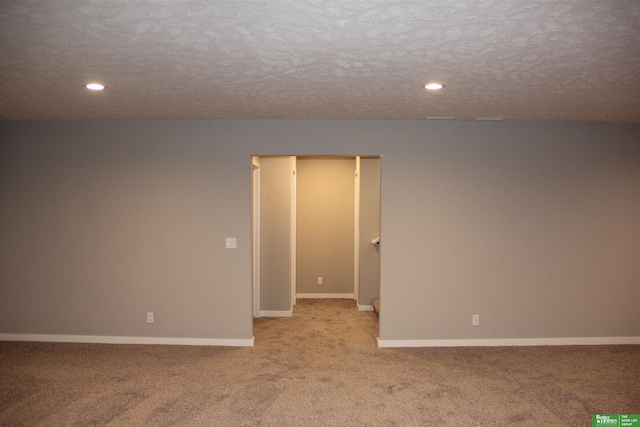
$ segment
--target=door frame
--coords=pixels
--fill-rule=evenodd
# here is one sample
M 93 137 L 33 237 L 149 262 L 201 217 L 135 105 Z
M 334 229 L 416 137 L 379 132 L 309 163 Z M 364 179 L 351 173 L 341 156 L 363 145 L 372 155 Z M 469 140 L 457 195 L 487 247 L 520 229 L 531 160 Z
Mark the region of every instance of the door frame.
M 252 309 L 253 317 L 261 317 L 260 302 L 260 214 L 260 194 L 261 190 L 260 173 L 260 156 L 255 154 L 252 158 L 251 198 L 252 202 L 252 275 L 253 300 Z M 287 156 L 267 155 L 266 157 L 290 157 L 291 161 L 290 202 L 291 215 L 290 228 L 290 304 L 291 310 L 296 303 L 297 285 L 297 246 L 297 223 L 296 219 L 297 211 L 297 156 Z M 360 282 L 360 194 L 361 190 L 360 177 L 360 159 L 367 156 L 357 155 L 353 156 L 355 164 L 354 181 L 354 271 L 353 298 L 359 306 Z M 381 159 L 380 155 L 370 157 Z
M 251 188 L 252 198 L 252 263 L 253 315 L 255 317 L 260 317 L 260 162 L 258 156 L 252 156 L 252 184 Z
M 290 228 L 290 283 L 291 297 L 290 304 L 292 310 L 298 299 L 296 298 L 297 292 L 297 213 L 297 156 L 291 156 L 291 167 L 292 175 L 290 184 L 291 186 L 290 206 L 291 210 L 290 219 L 291 217 Z
M 354 279 L 353 294 L 357 304 L 359 300 L 359 282 L 360 260 L 360 181 L 360 156 L 355 156 L 354 193 Z

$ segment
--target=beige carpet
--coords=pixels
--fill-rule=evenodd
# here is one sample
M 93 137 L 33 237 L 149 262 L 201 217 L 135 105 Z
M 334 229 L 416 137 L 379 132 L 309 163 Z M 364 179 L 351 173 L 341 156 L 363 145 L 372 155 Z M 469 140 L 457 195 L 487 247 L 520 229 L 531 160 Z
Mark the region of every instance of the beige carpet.
M 64 344 L 46 343 L 0 343 L 0 426 L 91 426 L 98 425 L 131 426 L 506 426 L 591 426 L 591 413 L 640 413 L 640 346 L 510 347 L 480 348 L 381 349 L 376 347 L 377 321 L 374 312 L 358 312 L 352 300 L 304 300 L 296 306 L 293 318 L 257 319 L 254 326 L 256 346 L 252 348 Z

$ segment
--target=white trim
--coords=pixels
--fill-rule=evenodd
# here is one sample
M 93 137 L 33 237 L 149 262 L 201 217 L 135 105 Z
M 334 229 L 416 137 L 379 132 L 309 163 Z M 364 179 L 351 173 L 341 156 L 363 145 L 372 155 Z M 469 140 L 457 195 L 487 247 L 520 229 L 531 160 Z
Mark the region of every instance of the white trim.
M 354 293 L 347 294 L 339 293 L 340 294 L 318 293 L 300 293 L 295 296 L 301 299 L 354 299 Z
M 285 310 L 281 311 L 260 311 L 260 316 L 263 317 L 292 317 L 292 310 L 284 311 Z
M 357 306 L 359 311 L 374 311 L 374 309 L 372 305 L 362 305 L 358 304 Z
M 292 173 L 290 187 L 291 194 L 290 207 L 291 210 L 290 215 L 290 295 L 291 299 L 290 304 L 292 306 L 296 304 L 297 276 L 297 157 L 293 156 L 291 158 L 291 163 Z
M 138 344 L 171 345 L 213 346 L 254 347 L 254 338 L 248 339 L 220 339 L 198 338 L 176 338 L 154 337 L 101 336 L 73 335 L 37 334 L 0 334 L 0 341 L 18 341 L 41 342 L 82 343 L 111 344 Z
M 256 156 L 252 156 L 252 215 L 252 265 L 253 295 L 253 316 L 258 318 L 260 311 L 260 262 L 261 258 L 260 251 L 260 188 L 260 178 L 261 176 L 259 158 Z
M 513 339 L 454 339 L 432 340 L 382 340 L 378 338 L 378 347 L 470 347 L 493 346 L 544 346 L 551 345 L 555 346 L 576 345 L 605 345 L 640 344 L 640 337 L 568 337 L 566 338 L 535 338 Z
M 359 296 L 359 280 L 360 258 L 360 247 L 359 243 L 360 237 L 360 194 L 361 190 L 360 179 L 360 156 L 356 156 L 355 159 L 354 193 L 354 283 L 353 287 L 354 291 L 354 299 L 358 300 Z

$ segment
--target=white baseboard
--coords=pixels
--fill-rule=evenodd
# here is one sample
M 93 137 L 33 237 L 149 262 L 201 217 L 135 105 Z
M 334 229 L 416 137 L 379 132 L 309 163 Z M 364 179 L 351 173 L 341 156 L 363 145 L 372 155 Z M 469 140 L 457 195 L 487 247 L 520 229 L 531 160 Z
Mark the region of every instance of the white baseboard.
M 359 311 L 372 311 L 374 310 L 372 305 L 362 305 L 358 304 L 357 306 Z
M 100 336 L 72 335 L 57 335 L 53 334 L 49 335 L 33 334 L 0 334 L 0 341 L 18 341 L 41 342 L 80 343 L 113 344 L 145 344 L 168 345 L 216 346 L 254 347 L 254 338 L 248 339 L 219 339 L 197 338 L 175 338 L 153 337 Z
M 497 346 L 546 346 L 550 345 L 557 346 L 580 345 L 605 345 L 640 344 L 640 337 L 596 337 L 574 338 L 569 337 L 567 338 L 539 338 L 517 339 L 464 339 L 458 340 L 454 339 L 434 340 L 382 340 L 378 338 L 378 347 L 464 347 Z
M 352 293 L 348 294 L 344 294 L 340 293 L 341 294 L 318 293 L 297 293 L 295 298 L 304 299 L 354 299 L 354 294 Z
M 292 317 L 292 310 L 287 310 L 289 311 L 260 311 L 260 317 Z

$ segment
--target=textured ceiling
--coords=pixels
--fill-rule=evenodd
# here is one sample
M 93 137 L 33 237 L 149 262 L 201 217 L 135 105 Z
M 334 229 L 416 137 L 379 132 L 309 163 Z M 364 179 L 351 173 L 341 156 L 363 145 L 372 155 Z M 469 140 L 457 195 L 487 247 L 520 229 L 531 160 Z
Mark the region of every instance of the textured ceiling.
M 422 119 L 428 116 L 454 116 L 461 120 L 497 116 L 516 121 L 640 122 L 640 0 L 214 0 L 1 0 L 0 5 L 0 119 L 139 119 L 240 118 Z M 100 93 L 88 92 L 83 86 L 90 81 L 102 81 L 108 88 Z M 439 92 L 427 92 L 422 86 L 429 81 L 441 81 L 447 86 Z

